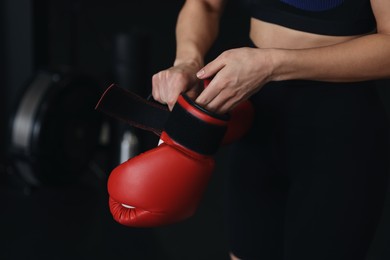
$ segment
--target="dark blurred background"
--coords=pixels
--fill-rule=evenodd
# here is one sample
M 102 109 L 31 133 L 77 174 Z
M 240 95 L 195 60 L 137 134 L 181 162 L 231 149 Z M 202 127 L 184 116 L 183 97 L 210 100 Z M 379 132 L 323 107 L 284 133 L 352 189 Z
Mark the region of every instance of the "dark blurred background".
M 123 125 L 95 111 L 94 107 L 99 97 L 106 87 L 115 82 L 145 97 L 150 93 L 152 75 L 172 64 L 175 51 L 174 31 L 177 14 L 183 2 L 178 0 L 153 1 L 103 0 L 1 0 L 0 5 L 0 137 L 0 259 L 113 259 L 117 257 L 125 259 L 185 259 L 224 260 L 229 258 L 223 224 L 224 161 L 226 152 L 223 147 L 217 154 L 217 167 L 195 217 L 180 223 L 165 227 L 149 229 L 126 228 L 113 221 L 107 205 L 106 179 L 110 169 L 118 163 L 123 152 L 123 144 L 136 143 L 133 150 L 127 152 L 131 155 L 153 147 L 157 141 L 156 136 Z M 237 1 L 230 1 L 223 17 L 220 36 L 206 59 L 211 59 L 225 49 L 247 45 L 248 19 Z M 390 250 L 388 244 L 390 237 L 389 207 L 387 206 L 377 235 L 369 256 L 369 260 L 390 259 Z M 378 89 L 389 112 L 390 94 L 387 80 L 378 84 Z

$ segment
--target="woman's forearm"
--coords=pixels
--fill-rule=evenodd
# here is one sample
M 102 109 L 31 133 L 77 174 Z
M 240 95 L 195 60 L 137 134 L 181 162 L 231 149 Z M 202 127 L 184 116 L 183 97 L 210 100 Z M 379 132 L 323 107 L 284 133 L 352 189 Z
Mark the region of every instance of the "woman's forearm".
M 385 78 L 390 78 L 390 35 L 382 34 L 373 34 L 351 40 L 343 43 L 325 47 L 297 50 L 275 50 L 274 61 L 275 68 L 273 73 L 272 80 L 304 79 L 309 80 L 334 81 L 347 82 Z
M 193 1 L 186 1 L 179 14 L 176 27 L 176 52 L 175 65 L 191 62 L 200 67 L 203 66 L 203 59 L 209 49 L 218 35 L 219 26 L 219 22 L 223 7 L 223 1 L 217 1 L 217 4 L 212 5 L 206 1 L 198 0 Z

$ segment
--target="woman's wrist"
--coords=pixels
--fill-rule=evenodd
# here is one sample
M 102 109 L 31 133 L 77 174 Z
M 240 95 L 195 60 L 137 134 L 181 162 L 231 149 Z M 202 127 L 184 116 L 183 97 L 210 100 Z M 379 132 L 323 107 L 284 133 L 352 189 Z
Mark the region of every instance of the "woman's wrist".
M 173 64 L 173 66 L 185 65 L 187 66 L 194 67 L 196 71 L 197 70 L 201 69 L 204 65 L 204 63 L 202 59 L 198 58 L 185 58 L 187 59 L 180 58 L 176 58 Z
M 268 49 L 270 69 L 269 81 L 278 81 L 287 80 L 289 76 L 289 72 L 291 68 L 289 68 L 289 55 L 288 50 L 280 49 Z

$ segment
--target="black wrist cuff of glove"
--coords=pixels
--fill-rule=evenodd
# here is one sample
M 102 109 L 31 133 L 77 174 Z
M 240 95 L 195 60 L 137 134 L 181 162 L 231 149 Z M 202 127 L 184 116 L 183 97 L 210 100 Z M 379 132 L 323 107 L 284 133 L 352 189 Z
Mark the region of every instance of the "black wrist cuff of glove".
M 219 148 L 226 131 L 229 117 L 228 115 L 222 115 L 214 113 L 203 108 L 197 104 L 184 94 L 183 93 L 178 99 L 166 123 L 164 130 L 171 139 L 190 150 L 205 155 L 213 155 Z

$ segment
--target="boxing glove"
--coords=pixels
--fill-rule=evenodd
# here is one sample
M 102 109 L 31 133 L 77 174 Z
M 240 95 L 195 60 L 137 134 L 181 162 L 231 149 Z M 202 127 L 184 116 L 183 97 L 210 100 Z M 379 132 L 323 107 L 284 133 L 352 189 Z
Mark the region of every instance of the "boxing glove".
M 167 107 L 158 103 L 144 99 L 131 91 L 124 89 L 113 84 L 108 87 L 102 95 L 96 106 L 96 109 L 129 125 L 142 129 L 150 131 L 160 136 L 166 122 L 170 116 L 170 112 Z M 254 109 L 252 103 L 249 101 L 244 101 L 234 108 L 230 113 L 227 130 L 221 144 L 226 145 L 236 141 L 246 134 L 249 129 L 251 128 L 254 116 Z M 205 87 L 207 87 L 209 81 L 204 80 Z
M 108 179 L 109 207 L 114 219 L 122 225 L 133 227 L 153 227 L 166 225 L 181 221 L 193 215 L 200 201 L 215 166 L 213 155 L 218 149 L 227 129 L 228 121 L 228 116 L 215 114 L 200 107 L 185 95 L 181 95 L 178 99 L 159 138 L 163 141 L 159 146 L 134 157 L 116 167 L 110 174 Z

